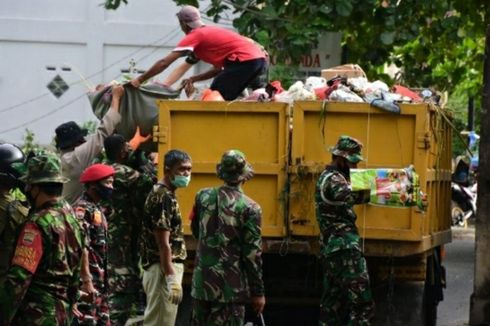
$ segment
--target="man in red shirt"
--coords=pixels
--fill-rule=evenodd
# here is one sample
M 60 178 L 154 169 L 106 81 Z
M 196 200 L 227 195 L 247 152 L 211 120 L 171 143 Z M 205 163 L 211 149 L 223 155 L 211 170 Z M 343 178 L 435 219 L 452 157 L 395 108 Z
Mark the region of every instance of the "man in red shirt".
M 198 9 L 187 4 L 177 14 L 181 28 L 186 35 L 177 45 L 171 53 L 156 62 L 148 71 L 131 81 L 132 86 L 139 87 L 141 83 L 163 71 L 178 58 L 192 54 L 198 59 L 213 65 L 211 69 L 201 74 L 195 75 L 183 81 L 184 86 L 192 85 L 195 81 L 200 81 L 215 77 L 210 88 L 219 91 L 225 100 L 235 100 L 245 88 L 261 73 L 266 69 L 266 54 L 258 45 L 249 39 L 234 32 L 217 26 L 207 26 L 202 23 Z

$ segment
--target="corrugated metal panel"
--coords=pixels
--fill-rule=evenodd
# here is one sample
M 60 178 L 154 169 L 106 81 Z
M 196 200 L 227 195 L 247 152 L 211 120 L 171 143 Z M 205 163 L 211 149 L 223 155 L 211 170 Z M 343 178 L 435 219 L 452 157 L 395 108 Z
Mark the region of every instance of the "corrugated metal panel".
M 324 106 L 318 102 L 296 102 L 293 109 L 292 156 L 290 171 L 291 188 L 289 221 L 292 235 L 314 236 L 318 234 L 314 203 L 314 191 L 316 179 L 331 158 L 328 148 L 334 145 L 340 135 L 349 135 L 358 139 L 364 144 L 363 153 L 365 160 L 359 164 L 359 168 L 402 168 L 413 164 L 420 177 L 421 189 L 429 195 L 429 206 L 426 214 L 414 208 L 392 208 L 369 205 L 357 206 L 358 225 L 361 236 L 367 239 L 377 239 L 411 241 L 421 241 L 432 233 L 449 230 L 450 166 L 450 129 L 440 115 L 428 105 L 402 105 L 401 115 L 389 113 L 360 103 L 329 103 Z
M 262 206 L 264 213 L 262 226 L 266 246 L 304 244 L 300 252 L 315 251 L 319 232 L 316 220 L 314 202 L 315 184 L 320 172 L 331 159 L 328 148 L 334 145 L 340 135 L 347 134 L 358 139 L 364 143 L 363 155 L 365 159 L 358 168 L 403 168 L 413 164 L 420 177 L 421 190 L 428 194 L 429 202 L 428 210 L 424 213 L 415 208 L 398 208 L 364 205 L 356 207 L 360 234 L 365 240 L 365 252 L 370 255 L 385 255 L 404 256 L 423 252 L 450 241 L 450 187 L 451 131 L 447 123 L 435 108 L 425 104 L 415 105 L 403 105 L 400 115 L 385 112 L 361 103 L 329 103 L 325 106 L 320 102 L 296 102 L 292 108 L 292 120 L 288 112 L 288 105 L 280 103 L 161 101 L 158 133 L 159 151 L 162 155 L 170 149 L 178 148 L 189 152 L 193 159 L 193 175 L 191 184 L 188 188 L 177 191 L 185 220 L 185 232 L 189 234 L 187 217 L 198 189 L 221 184 L 215 175 L 215 167 L 224 151 L 233 148 L 242 150 L 255 168 L 256 177 L 244 185 L 245 192 Z M 270 239 L 283 237 L 290 240 L 275 242 Z
M 282 201 L 286 175 L 285 171 L 287 156 L 287 133 L 288 105 L 279 103 L 212 102 L 173 101 L 161 101 L 159 119 L 159 153 L 162 155 L 171 149 L 182 149 L 191 155 L 193 163 L 192 181 L 189 187 L 177 191 L 185 225 L 185 232 L 189 234 L 187 217 L 193 203 L 195 194 L 200 188 L 220 185 L 223 182 L 216 177 L 216 166 L 225 150 L 238 149 L 243 151 L 255 170 L 256 176 L 243 186 L 245 193 L 259 203 L 263 210 L 262 232 L 265 237 L 281 237 L 285 235 L 284 222 L 284 206 Z M 164 172 L 160 163 L 160 176 Z

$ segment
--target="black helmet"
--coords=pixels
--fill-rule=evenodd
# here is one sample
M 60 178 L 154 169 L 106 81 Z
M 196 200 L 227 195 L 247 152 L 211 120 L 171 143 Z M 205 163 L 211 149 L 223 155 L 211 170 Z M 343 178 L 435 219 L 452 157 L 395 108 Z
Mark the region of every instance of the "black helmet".
M 24 162 L 25 158 L 24 154 L 20 148 L 15 145 L 7 143 L 3 143 L 5 144 L 0 144 L 0 181 L 1 185 L 11 187 L 18 183 L 18 178 L 21 177 L 24 166 Z

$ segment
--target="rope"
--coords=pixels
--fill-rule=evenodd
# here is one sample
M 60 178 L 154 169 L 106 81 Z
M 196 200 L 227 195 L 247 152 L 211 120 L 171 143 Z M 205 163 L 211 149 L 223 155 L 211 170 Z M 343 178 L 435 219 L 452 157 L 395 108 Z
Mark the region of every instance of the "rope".
M 467 140 L 464 140 L 457 129 L 451 121 L 442 110 L 439 106 L 433 106 L 436 108 L 436 112 L 446 120 L 446 121 L 452 129 L 452 130 L 456 132 L 457 135 L 464 145 L 471 156 L 473 156 L 473 154 L 466 141 Z
M 81 79 L 67 85 L 72 86 L 85 81 L 103 72 L 113 66 L 126 59 L 145 48 L 155 44 L 157 42 L 164 40 L 163 43 L 167 42 L 169 40 L 175 36 L 179 28 L 175 28 L 171 33 L 162 38 L 157 41 L 143 47 L 129 54 L 110 65 L 105 67 L 101 70 L 85 78 L 82 77 Z M 33 123 L 41 120 L 65 108 L 69 105 L 86 96 L 86 94 L 84 93 L 66 103 L 52 110 L 41 116 L 23 123 L 19 125 L 2 130 L 0 130 L 0 134 L 6 133 L 29 125 Z M 35 97 L 31 99 L 4 109 L 0 110 L 0 113 L 9 111 L 20 106 L 33 102 L 45 96 L 51 94 L 48 92 L 46 93 Z M 159 50 L 159 48 L 156 48 L 147 54 L 139 58 L 138 60 L 143 60 L 148 57 L 155 52 Z M 112 79 L 116 79 L 123 74 L 120 73 Z
M 163 37 L 149 44 L 143 46 L 109 65 L 94 73 L 85 78 L 82 78 L 78 80 L 68 84 L 68 86 L 73 86 L 78 84 L 84 82 L 89 79 L 95 77 L 99 75 L 123 61 L 136 54 L 142 50 L 147 48 L 151 46 L 155 46 L 158 43 L 163 41 L 163 45 L 169 40 L 175 36 L 176 36 L 180 28 L 181 27 L 175 27 L 170 33 Z M 42 98 L 51 94 L 50 92 L 45 92 L 45 93 L 11 106 L 0 109 L 0 113 L 7 112 L 19 107 L 36 101 Z M 149 53 L 151 54 L 159 49 L 156 49 Z M 139 59 L 141 60 L 147 57 L 148 55 Z M 116 78 L 122 74 L 120 73 Z
M 366 167 L 368 167 L 369 159 L 369 142 L 370 130 L 371 110 L 371 106 L 369 106 L 368 109 L 368 117 L 366 133 L 366 152 L 365 157 Z M 362 244 L 361 249 L 364 254 L 365 246 L 366 224 L 366 208 L 364 205 L 363 210 L 363 225 Z
M 56 112 L 60 111 L 71 104 L 86 96 L 87 95 L 83 94 L 78 96 L 61 106 L 57 108 L 52 110 L 45 114 L 32 120 L 26 122 L 22 124 L 9 128 L 0 131 L 0 134 L 6 133 L 26 126 L 30 124 L 41 120 L 55 113 Z

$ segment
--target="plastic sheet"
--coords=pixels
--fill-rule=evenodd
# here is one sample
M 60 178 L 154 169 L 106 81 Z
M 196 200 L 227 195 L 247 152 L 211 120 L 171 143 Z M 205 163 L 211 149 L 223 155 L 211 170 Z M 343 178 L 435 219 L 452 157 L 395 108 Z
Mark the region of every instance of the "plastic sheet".
M 425 199 L 422 193 L 420 192 L 419 177 L 414 171 L 412 167 L 402 169 L 351 169 L 351 182 L 353 191 L 370 190 L 370 204 L 397 207 L 406 207 L 417 206 L 421 208 L 425 206 Z

